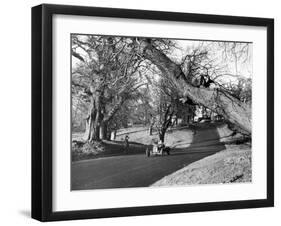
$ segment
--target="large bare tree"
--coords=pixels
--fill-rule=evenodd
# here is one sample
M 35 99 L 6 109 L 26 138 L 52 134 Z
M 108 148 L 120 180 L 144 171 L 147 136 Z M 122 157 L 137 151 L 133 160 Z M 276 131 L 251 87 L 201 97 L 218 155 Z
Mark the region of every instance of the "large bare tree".
M 73 89 L 80 89 L 80 94 L 88 100 L 88 111 L 85 122 L 86 123 L 86 127 L 83 139 L 86 141 L 90 141 L 103 139 L 107 137 L 107 125 L 125 101 L 135 94 L 136 90 L 142 85 L 136 75 L 136 72 L 141 62 L 130 44 L 130 39 L 105 36 L 85 36 L 73 35 L 72 40 L 72 55 L 80 61 L 80 64 L 73 69 L 72 82 Z
M 151 41 L 151 39 L 140 39 L 138 43 L 142 52 L 143 57 L 149 60 L 158 67 L 158 68 L 162 73 L 163 76 L 166 76 L 173 80 L 179 86 L 182 91 L 183 95 L 188 97 L 194 102 L 204 106 L 219 114 L 224 116 L 228 120 L 232 123 L 239 127 L 243 132 L 247 134 L 251 134 L 251 108 L 248 104 L 241 101 L 229 93 L 222 89 L 213 89 L 202 87 L 197 87 L 192 84 L 190 79 L 185 75 L 180 65 L 171 60 L 168 56 Z

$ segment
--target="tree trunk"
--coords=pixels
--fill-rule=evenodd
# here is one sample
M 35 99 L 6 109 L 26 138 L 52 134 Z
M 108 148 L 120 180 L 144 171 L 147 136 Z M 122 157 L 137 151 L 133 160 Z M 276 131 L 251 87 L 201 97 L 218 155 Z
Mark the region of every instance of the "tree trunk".
M 96 120 L 94 123 L 94 124 L 93 128 L 91 132 L 91 136 L 89 141 L 95 141 L 93 140 L 99 141 L 100 139 L 99 133 L 100 127 L 99 122 Z
M 98 139 L 100 139 L 105 140 L 103 139 L 109 140 L 110 138 L 110 133 L 108 137 L 108 124 L 110 121 L 118 111 L 122 105 L 124 103 L 125 99 L 124 97 L 121 97 L 116 103 L 113 107 L 108 113 L 106 116 L 102 115 L 102 117 L 99 117 L 99 133 L 98 131 L 99 136 Z
M 148 130 L 149 136 L 152 136 L 153 127 L 152 123 L 149 127 L 149 132 Z
M 90 107 L 88 111 L 88 115 L 86 119 L 85 131 L 84 133 L 83 140 L 86 141 L 90 141 L 93 129 L 94 129 L 94 120 L 96 113 L 94 97 L 92 95 L 90 98 L 91 102 Z
M 166 130 L 161 130 L 160 135 L 159 133 L 159 138 L 162 143 L 164 143 L 165 136 Z
M 92 123 L 93 123 L 92 120 L 91 116 L 87 116 L 89 117 L 87 118 L 85 124 L 86 122 L 85 129 L 85 130 L 83 138 L 84 141 L 88 141 L 90 138 Z
M 160 131 L 159 132 L 159 138 L 162 142 L 163 143 L 164 143 L 165 135 L 167 130 L 170 126 L 172 122 L 172 117 L 174 113 L 172 109 L 172 111 L 170 111 L 171 107 L 171 105 L 169 105 L 166 110 L 164 116 Z
M 107 132 L 108 128 L 106 127 L 108 127 L 108 123 L 106 121 L 102 121 L 100 127 L 100 139 L 102 140 L 106 139 L 106 140 L 108 139 Z
M 90 142 L 94 140 L 100 140 L 100 126 L 102 119 L 103 116 L 101 110 L 101 96 L 99 91 L 96 92 L 96 93 L 91 96 L 91 104 L 89 109 L 88 116 L 86 120 L 86 128 L 83 139 L 86 141 Z
M 155 123 L 155 119 L 152 117 L 150 120 L 149 131 L 148 129 L 149 136 L 152 136 L 153 134 L 153 128 Z
M 84 133 L 83 139 L 84 141 L 88 141 L 99 140 L 100 138 L 99 134 L 100 126 L 98 120 L 94 120 L 93 115 L 90 115 L 86 120 L 86 129 Z
M 111 135 L 110 139 L 113 140 L 117 139 L 116 138 L 116 134 L 117 132 L 115 128 L 112 132 L 111 130 Z
M 165 137 L 166 132 L 169 127 L 171 123 L 171 121 L 164 123 L 159 133 L 159 139 L 160 139 L 162 143 L 164 143 Z
M 223 116 L 231 122 L 235 124 L 242 130 L 247 134 L 251 134 L 251 107 L 224 91 L 216 89 L 202 88 L 198 88 L 192 85 L 185 75 L 181 69 L 181 67 L 168 58 L 163 52 L 151 45 L 148 39 L 144 39 L 141 43 L 141 48 L 143 52 L 144 57 L 149 60 L 159 68 L 163 75 L 173 79 L 183 92 L 183 96 L 188 96 L 194 103 L 200 104 Z

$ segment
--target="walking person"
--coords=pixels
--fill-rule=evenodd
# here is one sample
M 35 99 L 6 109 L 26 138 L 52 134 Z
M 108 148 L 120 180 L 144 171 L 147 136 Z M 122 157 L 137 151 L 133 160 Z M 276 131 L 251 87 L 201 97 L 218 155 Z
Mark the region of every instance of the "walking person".
M 128 154 L 129 150 L 129 137 L 127 134 L 125 137 L 125 153 Z

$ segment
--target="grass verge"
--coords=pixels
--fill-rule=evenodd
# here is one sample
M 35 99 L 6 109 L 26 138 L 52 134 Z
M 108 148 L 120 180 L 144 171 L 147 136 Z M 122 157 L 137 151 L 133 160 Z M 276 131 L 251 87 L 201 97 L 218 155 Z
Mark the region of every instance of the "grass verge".
M 240 145 L 226 145 L 226 150 L 222 151 L 211 156 L 205 158 L 193 163 L 182 169 L 171 174 L 152 184 L 152 186 L 175 186 L 182 185 L 205 184 L 232 183 L 243 182 L 251 182 L 252 179 L 251 148 L 249 144 L 244 144 Z
M 145 153 L 146 146 L 145 145 L 133 142 L 130 143 L 130 146 L 128 151 L 126 151 L 125 147 L 124 142 L 116 141 L 96 141 L 88 143 L 86 143 L 79 141 L 74 141 L 72 142 L 72 146 L 71 153 L 72 161 L 76 161 L 90 159 L 108 156 L 125 155 Z

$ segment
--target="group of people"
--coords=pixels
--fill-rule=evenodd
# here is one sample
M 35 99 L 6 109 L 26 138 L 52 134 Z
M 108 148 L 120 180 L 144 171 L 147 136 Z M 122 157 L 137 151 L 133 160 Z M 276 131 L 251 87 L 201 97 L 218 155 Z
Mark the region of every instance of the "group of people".
M 162 149 L 166 146 L 164 144 L 160 139 L 159 142 L 157 140 L 152 140 L 153 145 L 153 149 L 158 150 Z M 129 153 L 129 137 L 130 136 L 126 135 L 124 141 L 124 153 L 127 154 Z

